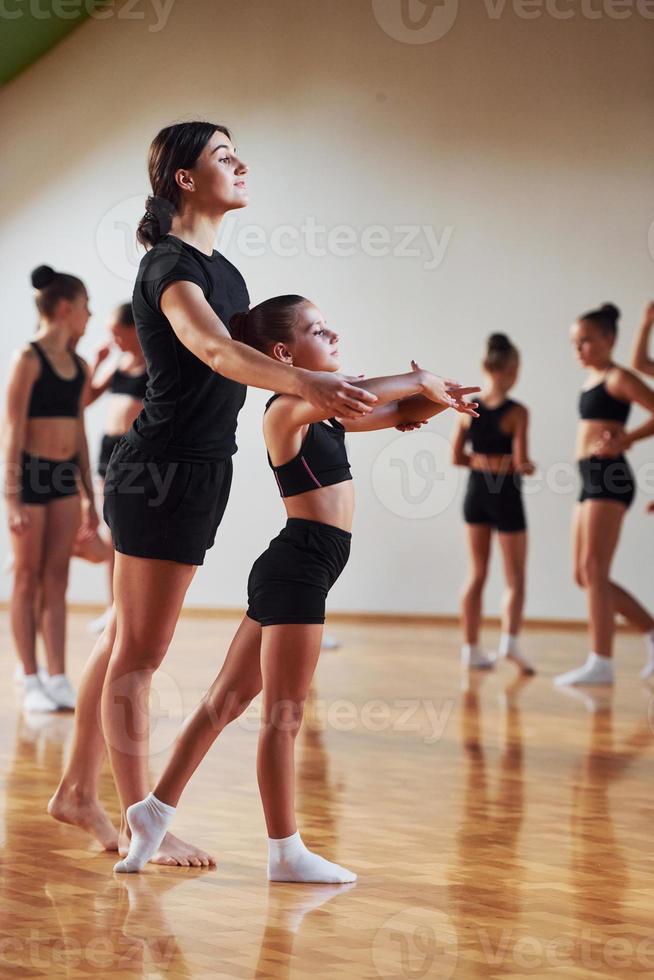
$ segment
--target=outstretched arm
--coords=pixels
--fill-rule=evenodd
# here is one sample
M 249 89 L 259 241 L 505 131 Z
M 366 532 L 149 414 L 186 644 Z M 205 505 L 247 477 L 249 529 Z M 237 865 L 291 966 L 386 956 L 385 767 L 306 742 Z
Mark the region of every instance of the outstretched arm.
M 348 418 L 357 418 L 368 413 L 377 400 L 372 393 L 352 384 L 343 375 L 324 372 L 313 372 L 283 364 L 248 346 L 232 339 L 227 328 L 207 302 L 200 286 L 186 281 L 175 281 L 166 287 L 161 298 L 160 307 L 182 344 L 217 373 L 246 385 L 293 395 L 305 400 L 319 410 L 321 419 L 340 414 Z

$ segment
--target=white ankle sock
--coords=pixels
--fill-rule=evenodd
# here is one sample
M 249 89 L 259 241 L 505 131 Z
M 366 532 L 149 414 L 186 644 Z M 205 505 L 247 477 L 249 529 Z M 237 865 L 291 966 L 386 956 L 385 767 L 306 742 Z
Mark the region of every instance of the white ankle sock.
M 159 849 L 174 814 L 176 808 L 161 802 L 151 792 L 145 799 L 132 805 L 127 809 L 126 816 L 131 832 L 131 837 L 128 855 L 114 866 L 114 872 L 131 873 L 140 871 Z
M 524 674 L 532 675 L 536 673 L 535 669 L 531 663 L 524 657 L 519 648 L 517 635 L 505 633 L 501 633 L 498 651 L 500 658 L 509 660 L 516 664 Z
M 647 654 L 646 664 L 641 672 L 641 678 L 648 679 L 654 676 L 654 629 L 645 635 Z
M 340 883 L 353 882 L 358 878 L 356 874 L 315 854 L 307 849 L 302 840 L 298 831 L 285 839 L 268 839 L 268 877 L 269 881 L 316 883 Z
M 461 649 L 461 663 L 463 667 L 471 669 L 488 669 L 494 666 L 495 661 L 484 652 L 478 645 L 465 643 Z
M 614 678 L 612 658 L 603 656 L 591 651 L 583 666 L 555 677 L 553 682 L 558 685 L 589 684 L 612 684 Z

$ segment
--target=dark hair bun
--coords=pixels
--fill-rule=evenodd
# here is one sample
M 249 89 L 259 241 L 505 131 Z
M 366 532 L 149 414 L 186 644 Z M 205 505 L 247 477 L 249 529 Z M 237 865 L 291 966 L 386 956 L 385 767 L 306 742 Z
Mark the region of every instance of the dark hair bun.
M 232 339 L 243 342 L 245 337 L 248 323 L 248 311 L 234 313 L 229 322 L 229 329 Z
M 57 275 L 57 273 L 50 267 L 46 265 L 41 265 L 33 270 L 31 274 L 31 281 L 33 288 L 40 290 L 45 288 L 53 282 Z
M 502 333 L 494 333 L 489 336 L 487 344 L 489 351 L 495 351 L 502 352 L 510 350 L 513 346 L 507 335 Z
M 618 307 L 611 303 L 604 303 L 600 309 L 602 314 L 611 319 L 616 321 L 621 317 L 621 313 Z

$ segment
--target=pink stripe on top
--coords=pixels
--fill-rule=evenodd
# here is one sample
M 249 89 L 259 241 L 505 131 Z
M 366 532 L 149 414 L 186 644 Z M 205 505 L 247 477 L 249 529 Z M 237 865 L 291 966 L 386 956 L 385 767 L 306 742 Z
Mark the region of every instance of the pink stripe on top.
M 301 460 L 306 470 L 315 483 L 318 488 L 321 488 L 322 486 L 308 465 L 304 457 L 305 456 L 300 456 Z

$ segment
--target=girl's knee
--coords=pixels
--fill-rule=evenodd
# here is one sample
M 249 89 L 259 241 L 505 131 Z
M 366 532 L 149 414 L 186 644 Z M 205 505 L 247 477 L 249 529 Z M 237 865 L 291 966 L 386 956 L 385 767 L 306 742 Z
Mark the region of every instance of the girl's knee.
M 14 580 L 14 592 L 23 597 L 35 597 L 40 587 L 41 581 L 40 572 L 38 568 L 28 565 L 16 565 L 13 570 Z

